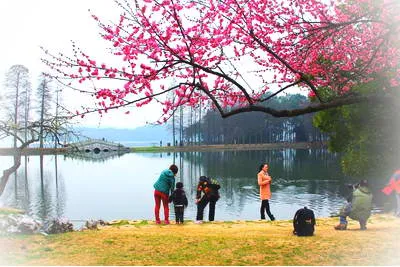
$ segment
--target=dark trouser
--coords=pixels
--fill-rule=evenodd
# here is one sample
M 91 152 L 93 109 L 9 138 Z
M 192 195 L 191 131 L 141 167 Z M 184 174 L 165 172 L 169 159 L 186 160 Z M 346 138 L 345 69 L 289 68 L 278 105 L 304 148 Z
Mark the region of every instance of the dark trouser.
M 275 220 L 275 219 L 271 212 L 270 211 L 269 200 L 265 199 L 267 200 L 262 200 L 261 205 L 260 211 L 261 217 L 261 219 L 265 219 L 265 212 L 266 212 L 268 216 L 271 220 Z
M 180 206 L 174 206 L 175 216 L 176 223 L 183 223 L 184 221 L 184 206 L 182 205 Z
M 196 220 L 203 220 L 203 214 L 204 210 L 208 203 L 210 203 L 209 208 L 209 221 L 214 221 L 215 211 L 215 207 L 217 200 L 211 199 L 209 199 L 205 197 L 204 197 L 198 202 L 197 207 L 197 213 Z

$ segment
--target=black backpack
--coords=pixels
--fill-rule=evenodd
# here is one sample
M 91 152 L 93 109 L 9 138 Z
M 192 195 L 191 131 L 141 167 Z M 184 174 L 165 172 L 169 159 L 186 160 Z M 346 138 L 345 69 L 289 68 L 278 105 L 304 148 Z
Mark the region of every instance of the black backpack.
M 218 181 L 217 180 L 212 178 L 208 178 L 209 180 L 209 185 L 208 185 L 210 189 L 211 189 L 209 194 L 209 198 L 214 200 L 216 201 L 220 198 L 219 189 L 220 189 L 220 185 Z
M 315 219 L 314 212 L 306 207 L 303 208 L 296 211 L 293 221 L 293 228 L 294 226 L 293 234 L 297 235 L 298 236 L 312 236 L 314 233 Z

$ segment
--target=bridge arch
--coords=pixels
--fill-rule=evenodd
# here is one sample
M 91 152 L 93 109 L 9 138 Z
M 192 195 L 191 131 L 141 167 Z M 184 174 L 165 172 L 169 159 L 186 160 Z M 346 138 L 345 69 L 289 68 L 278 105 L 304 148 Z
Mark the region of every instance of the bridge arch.
M 121 151 L 128 152 L 130 151 L 130 148 L 122 145 L 118 143 L 110 142 L 103 140 L 99 140 L 93 139 L 91 140 L 87 140 L 87 141 L 70 144 L 69 147 L 72 147 L 75 151 L 88 153 L 93 151 L 93 152 L 97 154 L 101 152 Z

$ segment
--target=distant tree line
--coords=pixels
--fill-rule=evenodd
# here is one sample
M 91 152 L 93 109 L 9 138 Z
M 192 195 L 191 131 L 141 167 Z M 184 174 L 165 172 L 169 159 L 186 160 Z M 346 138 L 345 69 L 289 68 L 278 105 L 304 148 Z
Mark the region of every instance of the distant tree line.
M 174 140 L 175 145 L 180 144 L 252 144 L 263 143 L 286 142 L 303 142 L 326 141 L 328 135 L 323 133 L 318 129 L 313 126 L 313 114 L 307 114 L 300 116 L 288 118 L 276 118 L 268 114 L 256 112 L 243 113 L 223 119 L 218 112 L 213 110 L 204 111 L 201 117 L 202 107 L 197 107 L 176 115 L 175 121 L 179 121 L 178 127 L 171 127 L 176 135 L 179 131 L 179 137 Z M 299 94 L 288 94 L 288 95 L 272 98 L 265 104 L 272 108 L 278 107 L 288 109 L 292 109 L 296 107 L 309 105 L 310 101 L 306 96 Z

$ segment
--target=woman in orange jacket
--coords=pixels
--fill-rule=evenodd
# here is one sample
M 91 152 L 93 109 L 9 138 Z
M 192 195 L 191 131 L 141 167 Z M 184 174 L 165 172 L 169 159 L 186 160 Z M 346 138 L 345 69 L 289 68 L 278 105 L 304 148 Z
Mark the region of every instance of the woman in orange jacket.
M 260 188 L 261 208 L 260 207 L 261 220 L 265 220 L 265 211 L 272 222 L 276 219 L 275 218 L 270 211 L 269 200 L 271 197 L 271 192 L 270 187 L 272 179 L 269 175 L 268 172 L 268 164 L 265 163 L 260 166 L 258 176 L 257 174 L 258 182 Z

